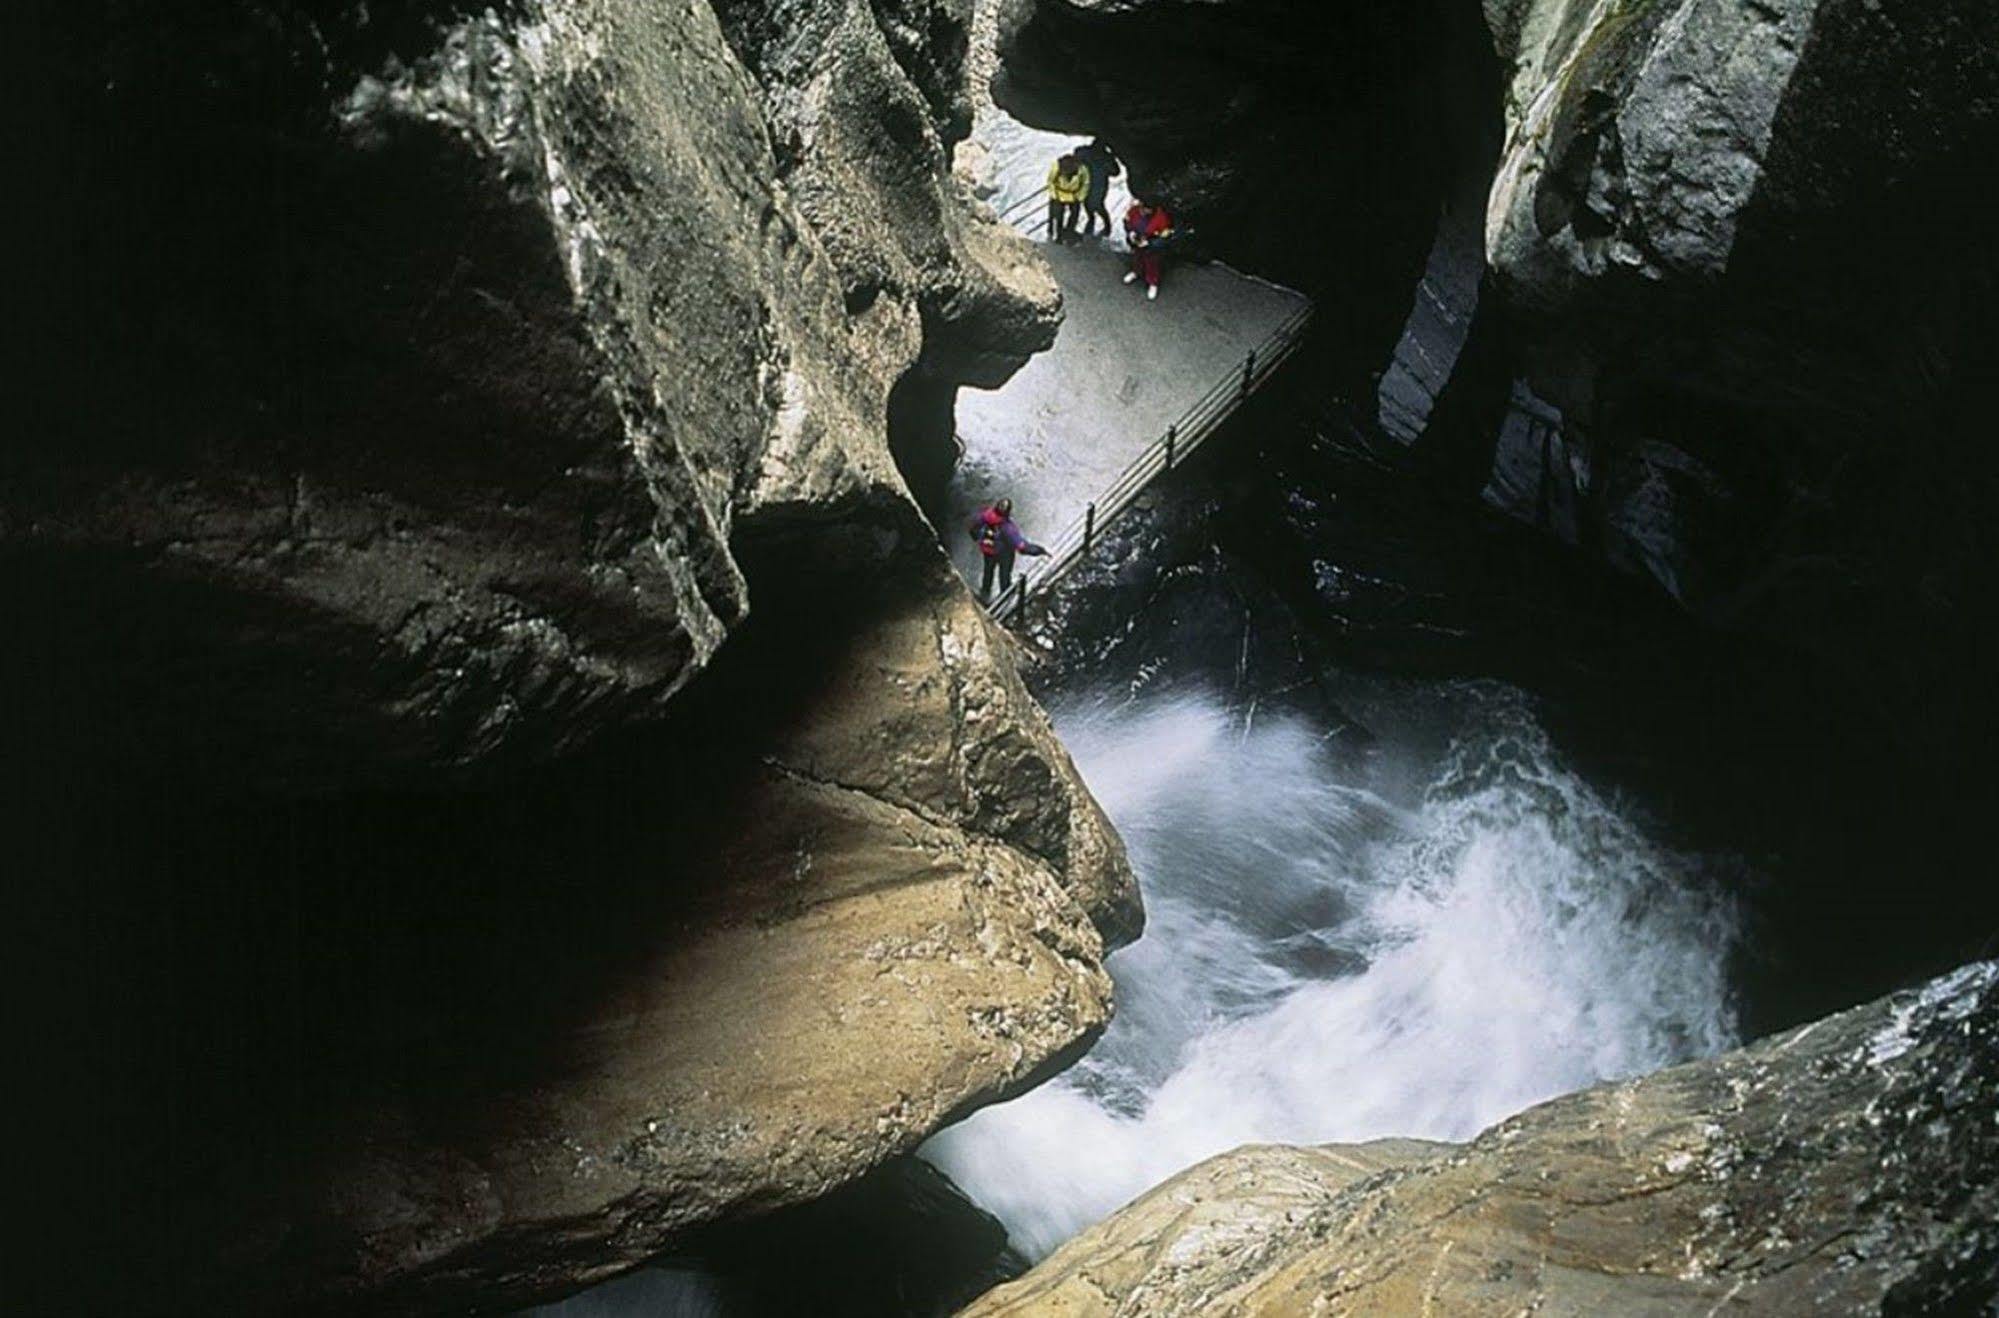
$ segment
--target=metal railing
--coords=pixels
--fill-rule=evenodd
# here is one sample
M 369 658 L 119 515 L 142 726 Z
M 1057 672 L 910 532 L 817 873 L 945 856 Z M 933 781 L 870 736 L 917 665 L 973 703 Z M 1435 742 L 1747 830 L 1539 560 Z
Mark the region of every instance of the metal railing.
M 999 220 L 1027 237 L 1043 240 L 1052 238 L 1048 225 L 1048 193 L 1045 187 L 1019 198 L 1003 210 L 995 209 Z M 1114 218 L 1111 233 L 1119 231 Z
M 1313 307 L 1307 302 L 1243 359 L 1242 367 L 1220 381 L 1186 411 L 1126 467 L 1117 480 L 1052 542 L 1032 572 L 1024 566 L 1012 585 L 992 601 L 988 610 L 995 619 L 1008 626 L 1018 621 L 1033 597 L 1046 591 L 1092 552 L 1100 535 L 1123 514 L 1153 480 L 1177 466 L 1202 445 L 1237 408 L 1268 381 L 1278 368 L 1295 352 L 1312 317 Z
M 1037 229 L 1046 230 L 1047 195 L 1045 189 L 1024 196 L 1002 211 L 998 211 L 998 218 L 1004 223 L 1030 237 L 1036 236 Z

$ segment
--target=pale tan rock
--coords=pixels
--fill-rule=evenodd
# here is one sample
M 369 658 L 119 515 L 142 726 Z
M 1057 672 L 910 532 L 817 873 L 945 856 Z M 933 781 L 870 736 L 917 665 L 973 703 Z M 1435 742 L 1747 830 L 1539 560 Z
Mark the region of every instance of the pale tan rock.
M 856 604 L 851 631 L 818 635 L 823 672 L 801 688 L 772 683 L 773 712 L 741 708 L 734 751 L 705 742 L 718 785 L 686 803 L 661 802 L 659 884 L 673 886 L 643 957 L 621 970 L 505 1084 L 447 1104 L 419 1091 L 360 1108 L 324 1142 L 344 1155 L 263 1213 L 273 1234 L 267 1258 L 241 1262 L 214 1294 L 269 1307 L 353 1304 L 373 1311 L 532 1299 L 637 1265 L 692 1227 L 751 1215 L 818 1195 L 913 1147 L 944 1122 L 1053 1074 L 1095 1039 L 1112 1013 L 1104 934 L 1136 934 L 1137 892 L 1121 847 L 996 647 L 1004 644 L 939 555 L 886 604 Z
M 1990 1302 L 1999 1278 L 1999 994 L 1999 963 L 1978 963 L 1925 987 L 1789 1032 L 1734 1053 L 1551 1101 L 1498 1125 L 1463 1147 L 1402 1141 L 1318 1148 L 1250 1147 L 1210 1160 L 1159 1187 L 963 1311 L 966 1317 L 1401 1314 L 1486 1315 L 1919 1313 Z

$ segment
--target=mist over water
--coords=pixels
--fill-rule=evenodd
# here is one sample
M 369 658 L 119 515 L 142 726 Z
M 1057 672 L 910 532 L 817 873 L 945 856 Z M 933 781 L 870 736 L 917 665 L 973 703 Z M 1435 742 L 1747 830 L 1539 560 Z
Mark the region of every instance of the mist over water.
M 933 1137 L 922 1152 L 1007 1225 L 1016 1245 L 1035 1258 L 1183 1167 L 1246 1142 L 1324 1143 L 1397 1135 L 1457 1140 L 1546 1097 L 1731 1047 L 1737 1034 L 1724 967 L 1737 930 L 1732 906 L 1700 880 L 1701 860 L 1662 849 L 1561 761 L 1521 694 L 1494 684 L 1448 684 L 1424 703 L 1452 721 L 1446 746 L 1388 743 L 1365 775 L 1302 719 L 1246 721 L 1215 698 L 1183 694 L 1057 710 L 1063 740 L 1128 844 L 1149 909 L 1146 936 L 1112 958 L 1120 1015 L 1090 1056 L 1055 1081 Z M 1388 783 L 1395 805 L 1361 783 Z

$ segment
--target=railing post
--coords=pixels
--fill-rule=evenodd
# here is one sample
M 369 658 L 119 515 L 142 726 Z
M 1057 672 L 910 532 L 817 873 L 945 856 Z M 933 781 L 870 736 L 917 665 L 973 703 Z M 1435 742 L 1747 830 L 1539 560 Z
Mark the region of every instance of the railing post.
M 1083 551 L 1086 555 L 1091 551 L 1094 532 L 1094 525 L 1096 517 L 1096 507 L 1093 501 L 1087 506 L 1083 542 Z
M 1241 391 L 1242 397 L 1247 398 L 1251 390 L 1255 370 L 1256 354 L 1253 349 L 1247 354 L 1243 374 Z
M 1165 440 L 1165 467 L 1169 471 L 1173 468 L 1175 459 L 1175 450 L 1177 438 L 1177 425 L 1171 425 L 1166 433 Z

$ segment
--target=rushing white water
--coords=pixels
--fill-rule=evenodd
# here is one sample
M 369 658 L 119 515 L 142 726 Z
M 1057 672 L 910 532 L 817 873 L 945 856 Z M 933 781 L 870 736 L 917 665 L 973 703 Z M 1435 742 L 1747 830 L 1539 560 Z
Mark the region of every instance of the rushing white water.
M 1462 1139 L 1504 1116 L 1558 1093 L 1729 1047 L 1735 1035 L 1723 964 L 1734 937 L 1733 910 L 1699 883 L 1696 860 L 1660 848 L 1561 762 L 1519 695 L 1501 688 L 1458 686 L 1446 701 L 1460 724 L 1447 751 L 1391 767 L 1423 784 L 1404 810 L 1346 782 L 1312 730 L 1294 721 L 1243 728 L 1218 702 L 1195 697 L 1067 711 L 1057 722 L 1085 777 L 1126 839 L 1146 894 L 1148 933 L 1112 959 L 1121 1015 L 1089 1058 L 1055 1081 L 934 1137 L 922 1151 L 1008 1226 L 1017 1246 L 1035 1257 L 1190 1163 L 1246 1142 L 1347 1142 L 1391 1135 Z

